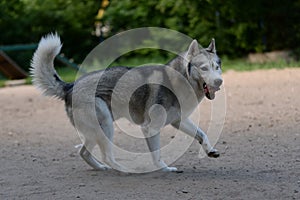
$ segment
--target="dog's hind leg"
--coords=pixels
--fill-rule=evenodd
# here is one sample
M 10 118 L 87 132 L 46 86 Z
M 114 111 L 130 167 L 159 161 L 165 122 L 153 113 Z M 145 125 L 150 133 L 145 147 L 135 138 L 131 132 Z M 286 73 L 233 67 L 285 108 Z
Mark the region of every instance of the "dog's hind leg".
M 202 144 L 202 146 L 209 158 L 210 157 L 216 158 L 220 156 L 219 152 L 215 149 L 212 147 L 206 134 L 189 119 L 188 118 L 183 121 L 182 120 L 180 126 L 178 121 L 178 123 L 173 123 L 172 126 L 195 138 L 195 139 L 199 141 L 200 144 Z
M 110 169 L 110 167 L 103 164 L 98 161 L 90 152 L 86 147 L 86 145 L 83 145 L 81 148 L 79 153 L 80 155 L 86 162 L 88 164 L 93 168 L 96 170 L 105 170 Z
M 101 135 L 98 139 L 97 142 L 99 146 L 103 155 L 104 162 L 114 169 L 120 171 L 125 172 L 129 171 L 127 169 L 116 162 L 113 153 L 113 139 L 114 133 L 113 120 L 109 109 L 105 101 L 100 98 L 96 98 L 96 106 L 95 104 L 98 121 L 101 127 L 103 133 Z
M 80 109 L 80 114 L 78 114 L 79 110 L 74 111 L 74 113 L 77 113 L 76 117 L 73 122 L 73 124 L 76 128 L 80 134 L 82 139 L 84 140 L 83 144 L 79 145 L 81 148 L 79 152 L 80 155 L 85 162 L 89 165 L 96 170 L 105 170 L 111 168 L 103 164 L 94 157 L 91 153 L 93 149 L 96 145 L 96 141 L 99 136 L 98 135 L 94 128 L 95 124 L 96 123 L 92 123 L 92 120 L 89 120 L 90 117 L 94 117 L 90 114 L 91 112 L 87 109 L 85 108 L 83 112 Z M 69 112 L 69 116 L 71 116 L 70 120 L 71 118 L 73 121 L 73 112 L 70 108 Z
M 150 128 L 148 127 L 143 126 L 142 129 L 143 132 L 146 138 L 145 137 L 149 150 L 150 150 L 153 162 L 159 169 L 162 169 L 162 171 L 177 171 L 177 168 L 175 167 L 168 167 L 166 163 L 161 159 L 160 150 L 160 133 L 159 131 L 155 133 L 151 133 Z

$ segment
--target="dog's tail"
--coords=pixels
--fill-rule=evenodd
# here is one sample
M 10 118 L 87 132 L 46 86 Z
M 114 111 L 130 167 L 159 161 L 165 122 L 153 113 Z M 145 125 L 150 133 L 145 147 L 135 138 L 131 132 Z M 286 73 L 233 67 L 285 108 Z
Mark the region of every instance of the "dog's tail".
M 63 81 L 59 76 L 54 68 L 54 59 L 59 53 L 62 46 L 59 36 L 56 34 L 48 34 L 40 40 L 38 47 L 34 54 L 31 64 L 31 68 L 30 71 L 33 78 L 33 83 L 36 87 L 42 91 L 44 95 L 49 96 L 54 96 L 60 99 L 65 99 L 65 89 L 68 84 Z

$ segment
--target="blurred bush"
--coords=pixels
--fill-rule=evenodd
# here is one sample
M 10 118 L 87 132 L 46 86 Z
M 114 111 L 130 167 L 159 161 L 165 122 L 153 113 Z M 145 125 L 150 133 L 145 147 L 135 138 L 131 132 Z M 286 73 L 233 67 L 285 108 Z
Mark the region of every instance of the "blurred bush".
M 110 4 L 105 10 L 102 22 L 110 27 L 109 36 L 124 30 L 140 27 L 146 27 L 150 26 L 170 28 L 179 31 L 197 39 L 203 46 L 207 46 L 213 36 L 216 40 L 218 52 L 229 57 L 240 57 L 252 52 L 263 52 L 277 50 L 294 50 L 294 54 L 299 57 L 300 47 L 300 0 L 271 0 L 225 0 L 159 0 L 120 0 L 110 0 Z M 57 31 L 61 36 L 64 46 L 63 51 L 66 56 L 74 58 L 75 62 L 80 63 L 91 49 L 99 42 L 99 38 L 91 34 L 95 28 L 95 17 L 101 4 L 101 0 L 0 0 L 0 45 L 37 43 L 42 35 Z M 8 52 L 22 67 L 28 68 L 32 52 L 21 52 Z M 148 52 L 144 50 L 142 54 L 147 56 Z

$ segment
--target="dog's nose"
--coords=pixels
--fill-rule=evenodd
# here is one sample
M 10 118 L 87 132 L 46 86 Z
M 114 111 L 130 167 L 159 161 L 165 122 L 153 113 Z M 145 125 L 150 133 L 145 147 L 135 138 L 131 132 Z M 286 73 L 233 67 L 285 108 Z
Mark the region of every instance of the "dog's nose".
M 215 79 L 214 82 L 215 86 L 219 87 L 222 83 L 224 81 L 221 79 Z

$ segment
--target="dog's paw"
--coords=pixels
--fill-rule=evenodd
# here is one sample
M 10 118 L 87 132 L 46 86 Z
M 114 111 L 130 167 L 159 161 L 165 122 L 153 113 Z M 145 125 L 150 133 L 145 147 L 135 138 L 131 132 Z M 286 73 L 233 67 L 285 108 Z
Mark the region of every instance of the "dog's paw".
M 211 151 L 207 153 L 208 157 L 214 158 L 218 158 L 220 155 L 221 154 L 217 151 L 219 150 L 213 149 Z
M 112 168 L 108 166 L 103 166 L 102 170 L 111 170 Z
M 102 171 L 111 170 L 112 168 L 110 166 L 99 163 L 98 163 L 93 166 L 93 170 L 98 171 Z
M 163 170 L 161 171 L 166 172 L 176 172 L 179 170 L 175 167 L 165 167 L 161 169 Z

